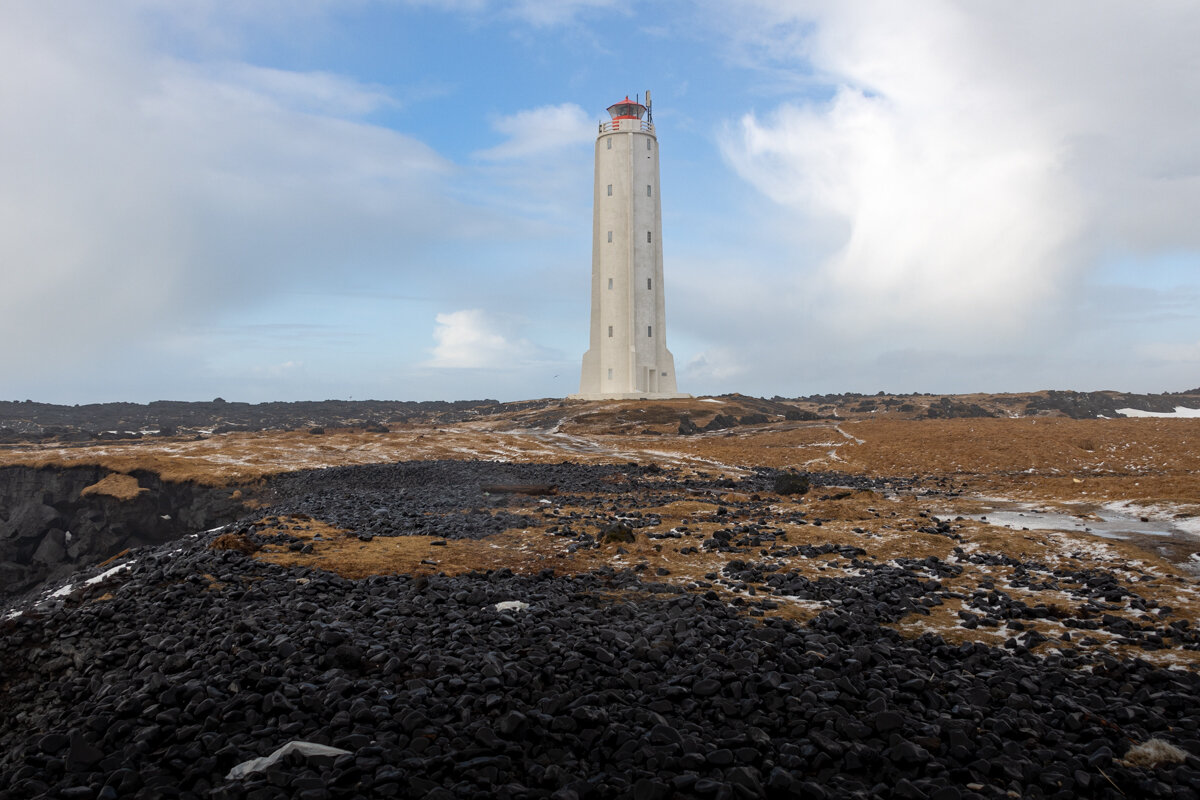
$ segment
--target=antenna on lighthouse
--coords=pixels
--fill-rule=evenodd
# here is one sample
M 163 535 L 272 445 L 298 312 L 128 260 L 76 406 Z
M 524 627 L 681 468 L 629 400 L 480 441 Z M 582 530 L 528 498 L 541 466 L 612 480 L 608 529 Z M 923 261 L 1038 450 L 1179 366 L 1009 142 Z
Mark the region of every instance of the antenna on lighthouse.
M 646 95 L 647 121 L 648 123 L 652 122 L 652 111 L 651 94 L 650 90 L 646 90 Z

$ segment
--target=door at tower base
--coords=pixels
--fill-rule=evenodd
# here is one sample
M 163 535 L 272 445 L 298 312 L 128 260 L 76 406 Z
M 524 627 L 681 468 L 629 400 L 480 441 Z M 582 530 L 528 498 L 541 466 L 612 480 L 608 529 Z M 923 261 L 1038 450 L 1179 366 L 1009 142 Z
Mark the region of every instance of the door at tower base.
M 572 399 L 659 399 L 691 397 L 677 390 L 674 360 L 666 344 L 665 294 L 664 289 L 658 143 L 651 118 L 648 92 L 646 105 L 626 99 L 607 108 L 612 121 L 600 123 L 595 149 L 591 306 L 589 350 L 583 355 L 580 390 Z

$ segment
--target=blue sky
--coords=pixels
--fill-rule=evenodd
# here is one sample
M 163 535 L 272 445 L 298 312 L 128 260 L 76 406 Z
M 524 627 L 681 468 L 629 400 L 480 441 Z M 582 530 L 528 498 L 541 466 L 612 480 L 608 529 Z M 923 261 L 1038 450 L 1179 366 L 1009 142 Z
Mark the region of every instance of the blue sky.
M 398 0 L 13 2 L 0 9 L 0 315 L 0 397 L 61 402 L 172 399 L 522 399 L 575 392 L 587 331 L 594 126 L 612 101 L 652 89 L 661 152 L 668 335 L 684 392 L 789 395 L 845 391 L 1021 391 L 1041 388 L 1175 390 L 1200 387 L 1200 55 L 1200 13 L 1190 3 L 956 3 L 562 0 Z

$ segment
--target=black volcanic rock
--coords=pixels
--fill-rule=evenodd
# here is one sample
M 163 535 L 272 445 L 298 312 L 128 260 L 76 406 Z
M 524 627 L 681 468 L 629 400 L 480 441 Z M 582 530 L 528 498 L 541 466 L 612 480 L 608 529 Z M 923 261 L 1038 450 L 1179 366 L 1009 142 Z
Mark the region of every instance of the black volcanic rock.
M 738 426 L 738 420 L 729 415 L 718 413 L 701 429 L 708 432 L 714 431 L 723 430 Z
M 201 432 L 218 434 L 237 431 L 363 427 L 370 431 L 381 432 L 387 422 L 420 421 L 459 421 L 516 407 L 511 404 L 503 405 L 494 400 L 460 401 L 348 401 L 278 402 L 254 404 L 227 401 L 216 397 L 212 402 L 155 401 L 148 404 L 112 403 L 66 406 L 41 403 L 0 401 L 0 442 L 28 441 L 50 439 L 67 442 L 107 439 L 136 438 L 145 434 L 164 435 Z
M 20 466 L 4 466 L 0 468 L 0 598 L 17 594 L 47 579 L 61 577 L 81 567 L 101 561 L 125 549 L 175 540 L 183 535 L 234 520 L 244 512 L 241 503 L 233 498 L 230 490 L 165 482 L 153 473 L 137 471 L 132 474 L 146 491 L 131 499 L 121 500 L 105 495 L 81 495 L 82 490 L 111 473 L 102 467 L 33 468 Z
M 796 554 L 849 560 L 854 574 L 809 579 L 783 570 L 755 548 L 707 579 L 742 587 L 737 595 L 691 592 L 612 565 L 579 575 L 492 570 L 453 577 L 392 575 L 352 581 L 316 569 L 280 567 L 231 550 L 210 549 L 211 534 L 134 550 L 115 575 L 0 622 L 0 797 L 401 798 L 930 797 L 1195 797 L 1200 773 L 1200 676 L 1131 658 L 1084 654 L 1065 646 L 1034 656 L 1014 628 L 1012 648 L 948 642 L 933 634 L 906 640 L 888 623 L 942 599 L 940 579 L 965 567 L 949 558 L 874 560 L 857 547 L 812 543 Z M 234 523 L 250 532 L 261 515 L 317 514 L 355 532 L 387 537 L 442 527 L 445 539 L 489 536 L 492 513 L 516 516 L 535 498 L 485 497 L 482 484 L 553 483 L 566 504 L 606 513 L 634 487 L 768 491 L 779 472 L 763 469 L 743 478 L 702 480 L 636 465 L 520 465 L 473 462 L 419 462 L 299 473 L 269 480 L 263 491 L 271 507 Z M 230 780 L 230 769 L 294 741 L 313 742 L 352 751 L 326 760 L 287 756 L 260 772 Z M 1039 613 L 1006 586 L 972 597 L 964 606 L 1005 623 Z M 1182 749 L 1186 760 L 1151 768 L 1123 763 L 1130 745 L 1157 737 Z M 728 548 L 771 532 L 730 505 L 718 532 Z M 807 625 L 767 614 L 775 597 L 825 601 L 827 608 Z M 1032 563 L 960 549 L 953 558 L 1011 566 L 1012 581 L 1034 584 L 1048 575 Z M 1115 586 L 1082 569 L 1070 582 L 1099 603 Z M 814 472 L 812 485 L 869 486 L 868 480 Z M 622 522 L 632 529 L 653 515 L 625 507 Z M 526 602 L 524 610 L 496 608 L 510 599 Z M 1116 627 L 1100 614 L 1081 623 Z
M 997 415 L 977 404 L 952 400 L 944 396 L 937 402 L 930 405 L 924 414 L 929 418 L 940 418 L 944 419 L 953 418 L 993 417 Z
M 184 796 L 430 796 L 515 795 L 550 798 L 569 786 L 580 797 L 759 796 L 795 790 L 818 796 L 949 797 L 969 783 L 1010 787 L 1025 796 L 1048 796 L 1039 777 L 1050 773 L 1076 797 L 1139 796 L 1148 773 L 1120 762 L 1127 738 L 1142 739 L 1153 731 L 1134 719 L 1112 728 L 1099 724 L 1129 691 L 1154 691 L 1159 729 L 1196 732 L 1198 677 L 1130 661 L 1022 657 L 976 644 L 950 645 L 931 635 L 912 642 L 861 618 L 834 629 L 746 616 L 718 600 L 635 591 L 624 596 L 596 594 L 615 574 L 517 576 L 507 571 L 415 580 L 402 576 L 353 582 L 318 572 L 275 567 L 195 542 L 174 553 L 166 548 L 138 552 L 111 601 L 84 602 L 2 623 L 4 702 L 0 709 L 0 795 L 73 797 L 79 787 L 106 786 L 147 797 L 173 787 Z M 285 760 L 263 772 L 227 781 L 230 767 L 297 739 L 349 749 L 353 754 L 323 761 Z M 1176 797 L 1189 797 L 1198 773 L 1193 758 L 1153 773 L 1152 780 Z M 82 659 L 49 665 L 42 654 L 69 641 Z M 516 596 L 529 600 L 529 608 L 512 616 L 494 610 L 495 601 Z M 221 588 L 188 578 L 213 574 Z M 1109 780 L 1079 781 L 1099 771 Z
M 772 489 L 778 494 L 793 495 L 797 494 L 802 495 L 807 493 L 811 486 L 811 480 L 807 475 L 791 471 L 785 471 L 779 473 L 775 478 Z

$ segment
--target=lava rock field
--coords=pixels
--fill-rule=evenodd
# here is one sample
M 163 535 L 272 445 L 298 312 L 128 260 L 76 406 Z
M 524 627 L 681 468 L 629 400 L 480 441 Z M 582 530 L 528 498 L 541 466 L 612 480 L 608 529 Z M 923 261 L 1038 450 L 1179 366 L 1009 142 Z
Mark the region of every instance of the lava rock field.
M 961 598 L 976 618 L 1010 630 L 1001 646 L 900 632 L 892 623 L 953 601 L 950 583 L 963 570 L 1002 568 L 1036 587 L 1055 579 L 1042 564 L 963 547 L 971 530 L 941 520 L 916 518 L 950 549 L 945 557 L 874 559 L 870 535 L 857 547 L 823 535 L 815 499 L 807 515 L 768 495 L 779 474 L 762 469 L 740 480 L 690 478 L 651 466 L 532 465 L 434 462 L 315 471 L 276 477 L 262 493 L 268 507 L 224 529 L 130 552 L 69 593 L 24 606 L 0 624 L 0 796 L 18 798 L 468 798 L 955 798 L 1200 797 L 1200 674 L 1139 657 L 1071 646 L 1069 635 L 1052 650 L 1029 634 L 1047 609 L 1019 602 L 1002 585 Z M 357 538 L 437 537 L 481 548 L 515 525 L 588 553 L 616 554 L 623 547 L 559 535 L 622 518 L 642 543 L 724 560 L 721 571 L 697 577 L 553 557 L 537 569 L 379 575 L 354 581 L 310 566 L 274 564 L 252 553 L 212 547 L 221 535 L 276 542 L 262 518 L 319 518 Z M 681 497 L 717 497 L 710 522 L 666 530 L 638 511 Z M 1056 578 L 1090 608 L 1131 602 L 1126 584 L 1080 570 Z M 879 481 L 814 473 L 810 483 L 831 509 L 842 495 L 879 489 Z M 288 755 L 240 778 L 232 768 L 299 740 L 340 749 L 341 754 Z M 1196 649 L 1194 632 L 1164 623 L 1150 626 L 1160 638 L 1129 647 Z M 553 500 L 480 491 L 484 483 L 554 484 Z M 1132 746 L 1161 739 L 1164 756 L 1149 764 L 1130 755 Z M 1129 619 L 1115 612 L 1079 620 L 1130 632 Z M 807 524 L 787 530 L 765 520 L 772 506 Z M 819 603 L 807 619 L 782 613 L 794 604 Z M 807 576 L 787 563 L 819 563 Z M 1150 619 L 1162 609 L 1137 597 Z

